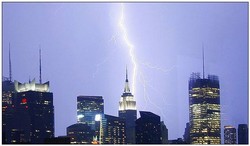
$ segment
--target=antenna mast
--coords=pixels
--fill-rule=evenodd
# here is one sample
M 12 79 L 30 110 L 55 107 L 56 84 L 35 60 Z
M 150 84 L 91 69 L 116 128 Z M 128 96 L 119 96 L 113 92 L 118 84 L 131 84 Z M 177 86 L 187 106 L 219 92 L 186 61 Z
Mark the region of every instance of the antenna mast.
M 11 64 L 11 57 L 10 46 L 10 42 L 9 44 L 9 80 L 12 81 L 12 77 Z
M 204 45 L 202 43 L 202 50 L 203 62 L 203 80 L 205 77 L 204 64 Z
M 39 64 L 40 78 L 39 79 L 41 85 L 42 83 L 42 78 L 41 73 L 42 75 L 41 67 L 41 45 L 39 45 L 39 62 L 40 64 Z

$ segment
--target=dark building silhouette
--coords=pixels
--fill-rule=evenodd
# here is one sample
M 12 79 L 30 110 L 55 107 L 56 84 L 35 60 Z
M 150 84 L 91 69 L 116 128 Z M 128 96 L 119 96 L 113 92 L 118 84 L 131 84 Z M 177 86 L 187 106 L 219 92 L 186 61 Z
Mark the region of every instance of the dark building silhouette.
M 7 143 L 6 128 L 7 121 L 5 121 L 9 118 L 7 117 L 10 117 L 13 112 L 11 112 L 12 108 L 12 102 L 15 91 L 14 84 L 9 78 L 5 78 L 4 76 L 2 84 L 2 144 Z
M 235 128 L 231 126 L 224 126 L 224 144 L 236 144 L 236 128 Z
M 190 134 L 190 138 L 191 144 L 220 144 L 221 142 L 221 131 L 220 127 L 221 123 L 220 118 L 220 89 L 218 77 L 213 75 L 208 75 L 208 78 L 204 78 L 204 74 L 202 79 L 198 73 L 193 73 L 190 78 L 189 81 L 189 106 Z
M 129 144 L 135 144 L 135 121 L 137 118 L 136 102 L 133 95 L 132 95 L 130 91 L 128 78 L 127 69 L 126 71 L 126 75 L 125 86 L 124 91 L 119 102 L 119 111 L 118 113 L 120 118 L 124 119 L 125 120 L 126 132 L 126 143 Z
M 60 137 L 49 138 L 45 138 L 44 144 L 70 144 L 70 137 L 64 136 L 58 136 Z
M 190 128 L 189 123 L 186 123 L 186 126 L 185 131 L 183 137 L 184 142 L 188 144 L 190 144 Z
M 49 82 L 42 84 L 36 84 L 34 79 L 32 82 L 22 84 L 16 81 L 14 82 L 15 90 L 15 94 L 12 94 L 13 96 L 12 104 L 10 108 L 8 107 L 6 111 L 4 120 L 6 124 L 5 127 L 5 143 L 44 143 L 44 138 L 50 138 L 54 137 L 54 114 L 53 97 L 53 93 L 49 92 Z
M 99 114 L 103 115 L 104 113 L 104 101 L 102 96 L 78 96 L 77 99 L 77 115 L 78 123 L 84 123 L 88 124 L 91 128 L 92 130 L 96 130 L 95 125 L 96 125 L 95 116 Z
M 162 144 L 167 144 L 168 142 L 168 130 L 166 126 L 162 120 L 161 122 L 161 138 Z
M 77 123 L 72 125 L 68 127 L 67 128 L 67 136 L 70 137 L 71 144 L 91 144 L 94 136 L 95 135 L 95 131 L 91 129 L 91 127 L 86 123 Z
M 104 134 L 103 143 L 106 144 L 124 144 L 126 143 L 125 130 L 125 120 L 121 118 L 105 114 L 104 116 L 103 123 L 103 130 Z
M 238 144 L 248 144 L 248 125 L 246 124 L 239 124 L 238 127 Z
M 157 115 L 153 113 L 145 111 L 140 111 L 141 118 L 140 116 L 140 118 L 136 120 L 136 144 L 160 144 L 162 143 L 161 136 L 162 135 L 161 130 L 161 125 L 160 116 Z

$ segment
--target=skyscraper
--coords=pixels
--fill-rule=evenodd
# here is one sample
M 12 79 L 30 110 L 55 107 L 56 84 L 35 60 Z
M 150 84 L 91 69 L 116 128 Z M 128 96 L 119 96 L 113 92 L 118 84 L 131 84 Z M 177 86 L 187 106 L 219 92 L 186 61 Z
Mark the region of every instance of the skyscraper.
M 224 126 L 224 144 L 236 144 L 236 128 L 235 128 L 231 126 Z
M 104 113 L 104 101 L 102 96 L 78 96 L 77 99 L 77 122 L 80 123 L 84 123 L 88 124 L 91 128 L 92 130 L 96 130 L 95 121 L 95 116 L 99 114 L 103 115 Z
M 132 95 L 130 91 L 128 78 L 127 69 L 126 70 L 126 77 L 124 91 L 120 99 L 119 104 L 119 113 L 118 113 L 120 118 L 125 119 L 126 133 L 126 143 L 129 144 L 135 144 L 135 121 L 137 118 L 136 102 L 133 95 Z
M 140 111 L 140 113 L 141 117 L 136 120 L 136 144 L 160 144 L 162 143 L 161 136 L 162 136 L 161 129 L 161 125 L 160 116 L 157 115 L 153 113 L 145 111 Z
M 103 143 L 106 144 L 124 144 L 126 143 L 125 130 L 125 120 L 118 117 L 113 116 L 105 114 L 103 121 L 102 119 L 103 125 L 102 123 L 103 127 L 104 134 Z
M 190 134 L 190 138 L 191 144 L 220 144 L 221 142 L 221 131 L 220 127 L 221 123 L 220 118 L 220 89 L 218 77 L 213 75 L 208 75 L 208 78 L 204 78 L 204 74 L 202 79 L 201 77 L 200 79 L 200 74 L 198 73 L 193 73 L 190 78 L 189 81 L 189 106 Z
M 22 84 L 16 81 L 15 82 L 15 91 L 17 92 L 14 97 L 12 113 L 7 119 L 7 143 L 44 143 L 44 138 L 50 138 L 54 137 L 54 114 L 53 97 L 53 93 L 49 92 L 49 82 L 42 84 L 36 84 L 34 79 L 32 82 Z
M 239 124 L 238 127 L 238 144 L 248 144 L 248 125 L 246 124 Z

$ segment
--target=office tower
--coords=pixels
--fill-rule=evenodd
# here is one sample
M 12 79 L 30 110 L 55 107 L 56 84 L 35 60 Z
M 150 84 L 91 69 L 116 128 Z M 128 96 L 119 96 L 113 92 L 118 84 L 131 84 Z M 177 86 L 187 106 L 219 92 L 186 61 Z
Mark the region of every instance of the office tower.
M 188 144 L 190 144 L 190 128 L 189 123 L 186 123 L 186 126 L 185 131 L 183 137 L 184 142 Z
M 93 137 L 95 133 L 95 131 L 91 129 L 91 127 L 86 123 L 77 123 L 72 125 L 68 127 L 67 128 L 67 136 L 71 138 L 71 140 L 70 140 L 72 144 L 91 144 L 92 142 Z
M 103 142 L 105 144 L 124 144 L 126 143 L 125 130 L 125 120 L 121 118 L 105 114 L 104 117 L 102 127 L 103 125 L 103 133 L 104 131 Z
M 248 144 L 248 125 L 246 124 L 239 124 L 238 127 L 238 144 Z
M 168 142 L 168 130 L 166 126 L 162 120 L 161 122 L 161 138 L 162 144 L 167 144 Z
M 203 73 L 203 78 L 200 78 L 200 74 L 198 73 L 193 73 L 190 78 L 189 81 L 189 106 L 190 134 L 190 138 L 191 144 L 220 144 L 221 142 L 221 131 L 220 127 L 221 123 L 220 118 L 220 89 L 218 77 L 213 75 L 208 75 L 208 78 L 204 78 L 204 74 Z
M 78 96 L 77 99 L 77 122 L 80 123 L 84 123 L 88 124 L 91 128 L 92 130 L 96 130 L 95 127 L 95 116 L 99 114 L 103 115 L 104 113 L 104 101 L 102 96 Z
M 161 125 L 160 116 L 157 115 L 153 113 L 145 111 L 140 111 L 141 118 L 140 116 L 140 118 L 136 120 L 136 144 L 160 144 L 162 143 L 161 138 Z
M 126 70 L 126 77 L 124 91 L 122 95 L 121 96 L 119 103 L 119 112 L 118 114 L 120 118 L 125 119 L 126 133 L 126 143 L 129 144 L 135 144 L 135 121 L 137 118 L 136 102 L 133 95 L 132 95 L 130 91 L 128 78 L 127 69 Z
M 16 81 L 14 82 L 16 94 L 15 93 L 13 104 L 13 108 L 10 115 L 7 119 L 7 123 L 6 127 L 7 131 L 7 143 L 44 143 L 44 138 L 50 138 L 54 137 L 54 113 L 53 98 L 53 94 L 49 90 L 49 82 L 42 84 L 36 84 L 34 79 L 32 82 L 22 84 Z
M 236 128 L 235 128 L 231 126 L 224 126 L 224 144 L 236 144 Z

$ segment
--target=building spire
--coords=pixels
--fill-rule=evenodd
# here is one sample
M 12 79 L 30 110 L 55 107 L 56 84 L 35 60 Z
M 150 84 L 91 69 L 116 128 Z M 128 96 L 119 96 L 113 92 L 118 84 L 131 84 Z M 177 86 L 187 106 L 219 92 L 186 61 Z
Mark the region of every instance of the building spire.
M 10 42 L 9 44 L 9 80 L 12 81 L 12 76 L 11 63 L 11 57 L 10 46 Z
M 125 84 L 124 93 L 130 93 L 129 82 L 128 84 L 128 79 L 127 66 L 126 67 L 126 77 Z
M 40 74 L 39 79 L 41 85 L 42 83 L 42 77 L 41 73 L 42 75 L 41 66 L 41 45 L 39 45 L 39 70 Z
M 204 64 L 204 44 L 202 42 L 202 50 L 203 62 L 203 80 L 205 77 L 205 72 L 204 69 L 205 71 L 204 67 L 205 69 Z
M 127 69 L 127 65 L 126 67 L 126 82 L 128 82 L 128 78 Z

